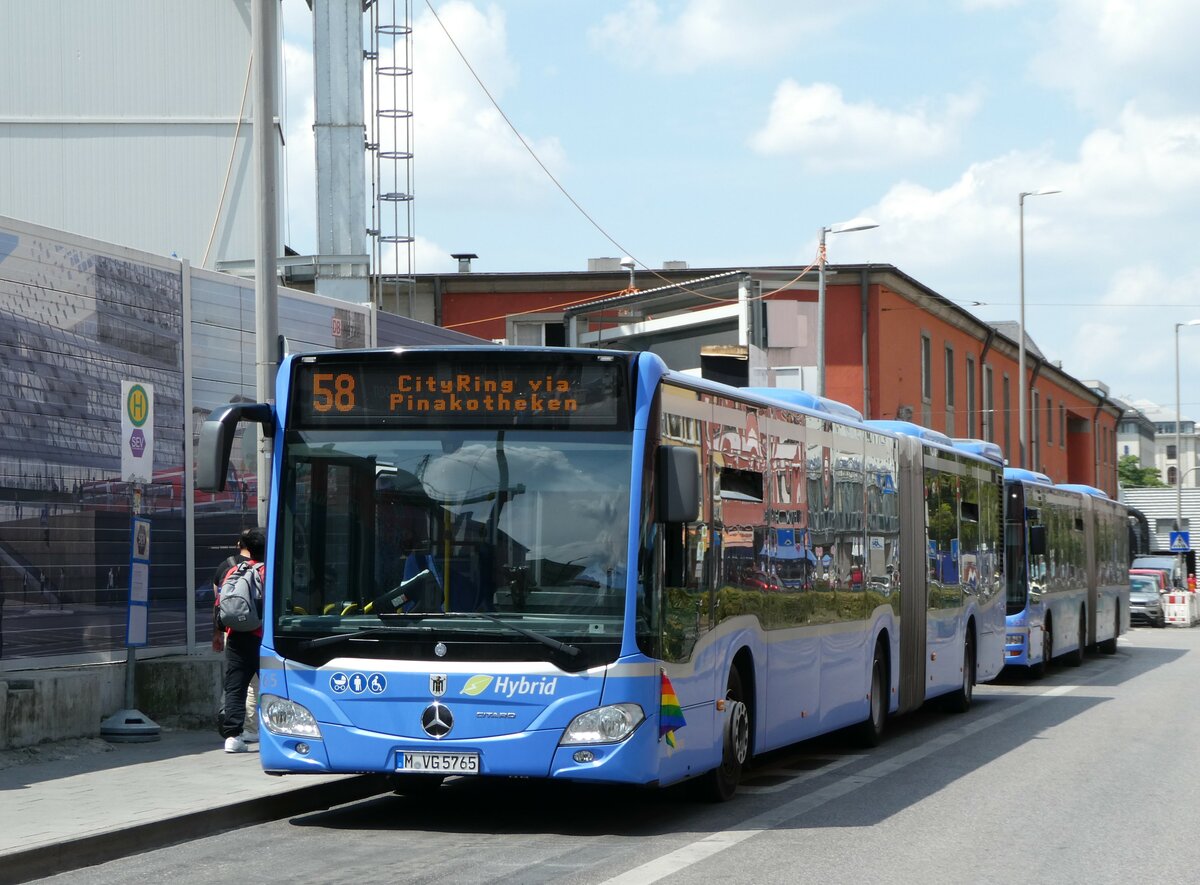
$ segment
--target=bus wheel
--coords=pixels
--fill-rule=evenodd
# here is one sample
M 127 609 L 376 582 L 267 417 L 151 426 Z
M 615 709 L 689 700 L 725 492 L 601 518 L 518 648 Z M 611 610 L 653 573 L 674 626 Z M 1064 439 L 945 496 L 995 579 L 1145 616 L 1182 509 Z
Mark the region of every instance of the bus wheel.
M 1114 618 L 1113 634 L 1111 639 L 1106 639 L 1099 643 L 1100 651 L 1104 654 L 1114 654 L 1117 650 L 1117 640 L 1120 630 L 1120 613 L 1118 604 Z
M 1042 634 L 1042 658 L 1040 662 L 1029 667 L 1030 673 L 1034 678 L 1041 679 L 1046 675 L 1047 667 L 1053 656 L 1053 627 L 1052 620 L 1048 617 L 1043 621 Z
M 745 699 L 739 670 L 735 666 L 730 669 L 727 685 L 722 745 L 722 759 L 720 765 L 705 776 L 705 794 L 711 801 L 727 801 L 733 797 L 741 777 L 743 767 L 748 760 L 750 749 L 750 711 Z
M 1085 610 L 1081 608 L 1080 613 L 1077 648 L 1071 652 L 1066 657 L 1066 663 L 1070 666 L 1077 667 L 1083 664 L 1084 660 L 1087 627 Z
M 953 713 L 965 713 L 970 709 L 973 699 L 973 691 L 976 680 L 975 642 L 973 633 L 968 632 L 964 645 L 963 662 L 963 675 L 961 687 L 946 698 L 946 709 Z
M 888 703 L 888 681 L 886 677 L 887 669 L 882 643 L 876 642 L 871 670 L 869 696 L 869 708 L 868 717 L 856 727 L 855 734 L 856 742 L 863 747 L 876 747 L 881 742 L 886 722 Z

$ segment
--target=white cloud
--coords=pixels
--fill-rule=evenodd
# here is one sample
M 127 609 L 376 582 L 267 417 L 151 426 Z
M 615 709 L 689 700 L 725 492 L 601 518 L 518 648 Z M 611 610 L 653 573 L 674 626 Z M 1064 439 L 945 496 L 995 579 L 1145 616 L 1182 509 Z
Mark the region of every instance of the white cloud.
M 1195 227 L 1194 198 L 1200 183 L 1200 116 L 1153 116 L 1130 106 L 1109 126 L 1084 137 L 1074 158 L 1062 162 L 1045 150 L 1015 151 L 968 167 L 956 180 L 938 189 L 904 181 L 892 187 L 877 203 L 857 210 L 881 223 L 877 230 L 840 237 L 829 243 L 832 262 L 889 262 L 985 320 L 1016 320 L 1018 313 L 1018 193 L 1057 186 L 1063 193 L 1026 198 L 1024 219 L 1028 329 L 1042 351 L 1076 378 L 1098 378 L 1125 390 L 1162 399 L 1173 378 L 1170 324 L 1200 316 L 1200 260 L 1187 249 Z M 1200 378 L 1200 339 L 1182 355 L 1184 374 Z
M 1174 323 L 1200 317 L 1195 293 L 1200 291 L 1200 267 L 1191 267 L 1172 277 L 1151 262 L 1135 262 L 1115 269 L 1097 310 L 1090 310 L 1071 336 L 1068 352 L 1077 377 L 1104 378 L 1114 373 L 1114 358 L 1119 354 L 1121 379 L 1138 378 L 1144 382 L 1136 388 L 1142 393 L 1153 385 L 1164 390 L 1163 380 L 1174 378 Z M 1190 379 L 1200 370 L 1200 347 L 1189 345 L 1181 348 L 1180 361 Z M 1131 326 L 1150 316 L 1160 318 L 1156 335 L 1139 340 L 1130 334 Z M 1193 390 L 1188 398 L 1194 403 L 1196 395 Z M 1158 343 L 1154 346 L 1144 346 L 1152 340 Z
M 457 271 L 457 260 L 451 257 L 452 250 L 430 239 L 417 234 L 413 243 L 413 260 L 416 270 L 421 273 L 448 273 Z M 380 271 L 386 274 L 394 272 L 401 276 L 412 271 L 408 266 L 408 255 L 400 250 L 396 244 L 386 244 L 380 257 Z
M 430 203 L 469 199 L 476 205 L 498 207 L 543 199 L 554 190 L 551 183 L 479 86 L 433 16 L 428 12 L 414 20 L 414 143 L 417 195 Z M 438 17 L 489 92 L 503 108 L 505 94 L 519 82 L 519 67 L 509 53 L 504 13 L 497 5 L 481 10 L 469 3 L 458 0 L 439 7 Z M 520 132 L 533 151 L 557 177 L 567 168 L 565 152 L 557 139 Z M 513 119 L 512 123 L 521 132 L 521 120 Z
M 864 5 L 858 0 L 846 0 L 838 5 L 810 0 L 687 0 L 675 16 L 667 11 L 668 4 L 651 0 L 630 0 L 623 8 L 605 16 L 601 23 L 589 31 L 591 46 L 628 65 L 678 73 L 719 65 L 747 66 L 797 50 L 799 44 L 829 30 L 856 7 Z
M 1200 31 L 1200 5 L 1192 0 L 1059 0 L 1058 11 L 1044 34 L 1042 45 L 1030 64 L 1032 72 L 1043 85 L 1069 93 L 1081 107 L 1095 111 L 1113 110 L 1136 95 L 1145 107 L 1157 110 L 1182 102 L 1196 106 L 1196 85 L 1200 80 L 1200 64 L 1195 48 L 1195 37 Z
M 1027 250 L 1068 251 L 1078 259 L 1137 254 L 1138 247 L 1152 249 L 1171 220 L 1192 224 L 1195 191 L 1200 185 L 1200 116 L 1148 116 L 1130 105 L 1110 127 L 1095 130 L 1081 142 L 1077 156 L 1068 162 L 1055 159 L 1046 150 L 1016 151 L 968 167 L 957 180 L 939 190 L 904 181 L 893 186 L 875 205 L 863 208 L 862 213 L 880 221 L 879 239 L 869 248 L 876 261 L 881 240 L 891 259 L 935 269 L 969 265 L 975 260 L 1010 250 L 1018 235 L 1018 193 L 1046 187 L 1061 188 L 1063 194 L 1027 199 L 1025 213 Z M 867 260 L 867 246 L 851 246 L 848 241 L 844 246 Z
M 1190 209 L 1194 204 L 1196 188 L 1200 186 L 1200 114 L 1150 116 L 1131 104 L 1124 108 L 1112 127 L 1096 130 L 1083 141 L 1076 166 L 1078 186 L 1088 196 L 1094 210 L 1110 216 L 1127 217 L 1159 216 L 1165 209 Z
M 821 169 L 878 167 L 883 164 L 898 165 L 913 160 L 938 156 L 956 143 L 960 128 L 976 109 L 978 101 L 969 97 L 953 97 L 946 100 L 946 109 L 935 118 L 922 108 L 903 113 L 881 108 L 870 102 L 848 103 L 836 86 L 824 83 L 803 86 L 790 79 L 780 84 L 774 96 L 765 126 L 750 137 L 751 148 L 762 154 L 797 154 L 810 166 Z

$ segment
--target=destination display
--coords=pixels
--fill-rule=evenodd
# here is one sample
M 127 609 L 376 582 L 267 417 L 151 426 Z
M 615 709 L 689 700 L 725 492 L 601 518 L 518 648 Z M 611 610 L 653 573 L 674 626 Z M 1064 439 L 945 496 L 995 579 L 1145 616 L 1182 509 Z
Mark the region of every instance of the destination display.
M 626 365 L 619 361 L 566 355 L 552 362 L 490 358 L 487 364 L 465 359 L 382 353 L 353 359 L 306 357 L 295 364 L 292 425 L 301 428 L 375 426 L 399 423 L 406 425 L 487 425 L 552 426 L 621 429 L 628 424 Z

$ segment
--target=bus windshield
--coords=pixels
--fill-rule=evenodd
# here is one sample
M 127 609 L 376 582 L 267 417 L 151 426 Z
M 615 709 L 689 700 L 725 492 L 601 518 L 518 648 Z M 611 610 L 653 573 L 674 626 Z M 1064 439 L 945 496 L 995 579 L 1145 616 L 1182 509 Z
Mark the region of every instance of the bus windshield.
M 496 622 L 496 616 L 534 633 L 572 643 L 619 643 L 625 609 L 631 450 L 629 431 L 416 428 L 402 431 L 394 428 L 290 430 L 286 438 L 279 553 L 273 610 L 275 638 L 307 638 L 369 630 L 372 635 L 408 640 L 415 631 L 437 632 L 438 637 L 487 633 L 489 642 L 528 642 L 521 633 Z

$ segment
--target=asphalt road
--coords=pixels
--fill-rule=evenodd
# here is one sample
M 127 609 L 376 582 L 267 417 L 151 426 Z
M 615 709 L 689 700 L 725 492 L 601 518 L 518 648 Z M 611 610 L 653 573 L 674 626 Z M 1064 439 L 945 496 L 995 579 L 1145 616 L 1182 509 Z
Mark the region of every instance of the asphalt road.
M 1014 676 L 978 689 L 975 708 L 960 717 L 928 709 L 889 723 L 889 735 L 878 749 L 862 752 L 833 737 L 797 745 L 759 760 L 734 801 L 720 806 L 697 802 L 683 789 L 656 791 L 602 790 L 524 782 L 458 779 L 429 796 L 384 796 L 154 851 L 46 880 L 65 883 L 264 881 L 452 883 L 798 883 L 1020 883 L 1196 882 L 1200 873 L 1200 845 L 1194 835 L 1200 766 L 1192 746 L 1200 729 L 1200 630 L 1139 628 L 1122 638 L 1115 656 L 1089 655 L 1082 668 L 1054 667 L 1041 682 Z

